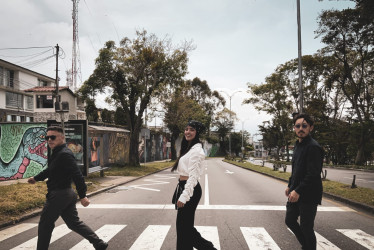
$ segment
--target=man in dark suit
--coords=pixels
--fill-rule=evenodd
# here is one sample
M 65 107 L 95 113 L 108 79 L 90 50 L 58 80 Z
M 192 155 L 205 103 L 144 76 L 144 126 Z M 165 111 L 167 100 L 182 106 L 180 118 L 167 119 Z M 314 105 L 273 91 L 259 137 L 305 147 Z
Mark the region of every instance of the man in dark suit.
M 71 187 L 71 183 L 74 182 L 76 187 L 81 204 L 85 207 L 91 203 L 86 195 L 87 188 L 83 177 L 72 152 L 66 145 L 64 132 L 61 127 L 48 127 L 45 138 L 52 152 L 48 160 L 48 167 L 37 175 L 28 179 L 29 184 L 34 184 L 38 181 L 42 181 L 48 178 L 47 185 L 48 191 L 45 204 L 41 214 L 38 230 L 38 235 L 37 250 L 48 250 L 52 232 L 55 226 L 55 221 L 61 216 L 70 229 L 78 233 L 92 243 L 96 250 L 105 250 L 109 245 L 98 237 L 95 232 L 79 219 L 76 207 L 77 195 Z
M 316 237 L 314 231 L 314 222 L 318 204 L 321 204 L 323 187 L 320 173 L 322 170 L 324 153 L 320 145 L 312 138 L 310 134 L 313 130 L 314 126 L 314 121 L 308 114 L 297 114 L 293 120 L 295 133 L 298 138 L 295 145 L 292 161 L 292 174 L 289 180 L 288 186 L 285 191 L 285 194 L 288 198 L 285 222 L 302 246 L 302 249 L 316 249 Z M 300 216 L 300 224 L 297 222 Z

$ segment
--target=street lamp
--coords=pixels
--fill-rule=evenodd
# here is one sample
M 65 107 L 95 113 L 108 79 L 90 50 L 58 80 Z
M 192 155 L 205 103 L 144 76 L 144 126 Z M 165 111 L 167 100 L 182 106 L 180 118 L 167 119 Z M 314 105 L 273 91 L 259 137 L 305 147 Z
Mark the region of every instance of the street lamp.
M 244 123 L 246 120 L 250 120 L 248 119 L 246 119 L 242 121 L 242 148 L 241 146 L 242 154 L 242 158 L 244 161 Z
M 218 91 L 224 93 L 229 97 L 230 117 L 230 121 L 232 120 L 231 115 L 231 100 L 233 96 L 237 93 L 242 92 L 241 90 L 237 91 L 236 91 L 230 95 L 227 92 L 223 91 Z M 229 132 L 229 153 L 231 157 L 231 129 Z

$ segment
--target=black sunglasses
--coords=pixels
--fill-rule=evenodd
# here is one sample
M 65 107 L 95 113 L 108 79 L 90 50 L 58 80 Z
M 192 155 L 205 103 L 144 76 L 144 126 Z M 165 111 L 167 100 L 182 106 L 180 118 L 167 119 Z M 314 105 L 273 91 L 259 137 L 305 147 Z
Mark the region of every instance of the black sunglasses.
M 305 129 L 309 126 L 306 124 L 301 124 L 303 125 L 298 124 L 294 126 L 296 127 L 295 128 L 299 129 L 301 126 L 304 130 Z
M 56 138 L 56 136 L 54 135 L 50 135 L 52 136 L 45 136 L 46 141 L 50 140 L 48 139 L 55 140 Z

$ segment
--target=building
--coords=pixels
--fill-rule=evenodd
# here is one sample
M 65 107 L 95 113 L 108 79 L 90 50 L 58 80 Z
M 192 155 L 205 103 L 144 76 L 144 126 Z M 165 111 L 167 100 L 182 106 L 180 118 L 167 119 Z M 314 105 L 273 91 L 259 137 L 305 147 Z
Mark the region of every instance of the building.
M 0 122 L 45 122 L 49 119 L 56 120 L 55 103 L 55 79 L 33 71 L 14 64 L 0 59 Z M 65 113 L 66 119 L 86 119 L 86 115 L 84 109 L 84 105 L 68 87 L 59 87 L 59 94 L 61 97 L 61 101 L 69 103 L 69 111 Z

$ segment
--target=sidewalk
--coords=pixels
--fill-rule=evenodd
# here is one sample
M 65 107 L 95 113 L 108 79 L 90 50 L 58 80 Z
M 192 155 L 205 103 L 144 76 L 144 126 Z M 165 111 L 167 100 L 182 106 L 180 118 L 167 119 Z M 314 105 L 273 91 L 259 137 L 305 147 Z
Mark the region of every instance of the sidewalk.
M 94 178 L 95 181 L 99 182 L 101 188 L 93 192 L 89 193 L 87 193 L 87 197 L 91 197 L 98 194 L 106 191 L 121 185 L 125 184 L 143 177 L 146 176 L 146 175 L 142 176 L 135 177 L 131 176 L 109 176 Z M 23 215 L 18 220 L 14 220 L 1 224 L 0 223 L 0 228 L 2 228 L 10 225 L 15 224 L 30 218 L 37 216 L 39 216 L 42 210 L 42 208 L 38 208 L 31 212 Z M 2 181 L 0 182 L 0 186 L 11 185 L 19 183 L 27 183 L 27 179 L 17 179 L 19 180 Z M 91 182 L 86 180 L 87 186 Z

